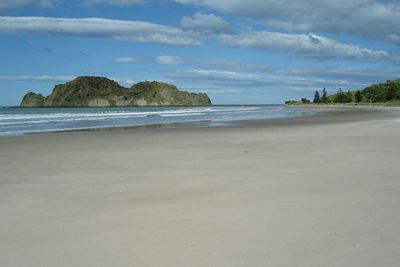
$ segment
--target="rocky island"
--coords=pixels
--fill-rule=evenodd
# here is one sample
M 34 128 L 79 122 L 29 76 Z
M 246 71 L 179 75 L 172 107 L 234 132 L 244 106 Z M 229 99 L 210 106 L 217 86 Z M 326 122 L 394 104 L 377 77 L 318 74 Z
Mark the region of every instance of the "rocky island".
M 27 93 L 23 98 L 20 107 L 117 107 L 140 106 L 205 106 L 212 104 L 207 94 L 201 93 L 197 94 L 178 90 L 174 85 L 154 81 L 150 82 L 147 81 L 138 83 L 129 88 L 125 88 L 114 81 L 104 77 L 82 76 L 63 84 L 56 85 L 50 95 L 46 97 L 32 92 Z

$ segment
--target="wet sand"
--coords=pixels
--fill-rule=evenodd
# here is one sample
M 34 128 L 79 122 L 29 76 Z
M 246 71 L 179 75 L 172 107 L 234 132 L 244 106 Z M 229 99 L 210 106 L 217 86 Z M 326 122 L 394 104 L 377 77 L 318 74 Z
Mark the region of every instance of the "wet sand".
M 144 129 L 122 129 L 105 131 L 0 137 L 0 266 L 287 266 L 398 266 L 400 259 L 400 108 L 358 107 L 312 107 L 322 114 L 313 117 L 241 122 L 230 126 L 209 128 L 200 127 Z

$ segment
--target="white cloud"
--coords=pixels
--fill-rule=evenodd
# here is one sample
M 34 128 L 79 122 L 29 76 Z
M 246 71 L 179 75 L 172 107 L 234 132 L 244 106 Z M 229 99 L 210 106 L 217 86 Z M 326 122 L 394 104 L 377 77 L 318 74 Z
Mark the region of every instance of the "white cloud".
M 149 42 L 176 45 L 199 45 L 200 41 L 192 34 L 184 31 L 178 28 L 140 21 L 127 21 L 96 18 L 60 18 L 38 17 L 0 17 L 0 33 L 39 33 L 62 34 L 82 36 L 109 38 L 121 40 L 140 42 Z
M 16 9 L 24 7 L 28 5 L 36 5 L 40 7 L 47 7 L 45 8 L 51 7 L 55 4 L 56 0 L 0 0 L 0 10 Z
M 202 59 L 200 60 L 192 60 L 191 62 L 196 66 L 200 68 L 206 68 L 226 71 L 245 72 L 250 72 L 254 74 L 262 74 L 307 77 L 318 79 L 329 79 L 346 80 L 353 83 L 359 83 L 363 84 L 381 82 L 390 79 L 400 78 L 400 71 L 396 71 L 395 69 L 382 68 L 363 68 L 341 67 L 291 67 L 283 68 L 265 64 L 249 62 L 241 60 L 217 59 Z
M 75 78 L 74 76 L 53 76 L 41 75 L 37 76 L 27 75 L 22 75 L 18 76 L 0 76 L 0 81 L 37 81 L 50 82 L 48 81 L 55 82 L 66 82 Z
M 381 40 L 385 40 L 392 35 L 400 36 L 400 1 L 396 0 L 337 0 L 333 1 L 323 0 L 310 0 L 304 1 L 282 0 L 278 1 L 274 0 L 249 0 L 245 1 L 239 0 L 174 0 L 177 2 L 204 6 L 239 17 L 253 19 L 273 27 L 286 30 L 308 32 L 312 31 L 317 32 L 346 33 Z
M 183 17 L 180 23 L 182 28 L 190 30 L 194 30 L 207 33 L 230 33 L 233 31 L 228 22 L 222 18 L 213 14 L 196 13 L 193 17 Z
M 118 83 L 126 86 L 129 86 L 135 83 L 136 81 L 130 78 L 123 78 L 113 77 L 108 78 L 112 80 L 113 80 Z
M 146 0 L 87 0 L 85 1 L 80 1 L 78 2 L 82 5 L 93 5 L 101 3 L 103 3 L 111 5 L 127 6 L 136 5 L 145 4 L 150 1 Z
M 273 32 L 259 31 L 254 31 L 250 32 L 243 32 L 237 35 L 221 35 L 220 42 L 225 45 L 235 47 L 247 48 L 266 51 L 286 53 L 295 56 L 322 59 L 333 59 L 337 58 L 342 59 L 373 60 L 385 59 L 390 60 L 389 53 L 385 51 L 376 51 L 348 44 L 344 44 L 331 39 L 313 34 L 290 34 Z
M 207 70 L 199 69 L 197 70 L 174 71 L 168 72 L 167 77 L 191 78 L 200 79 L 204 79 L 208 80 L 211 79 L 215 81 L 242 81 L 259 82 L 263 81 L 263 76 L 256 74 L 242 73 L 233 71 L 229 71 Z
M 355 83 L 367 84 L 380 82 L 385 81 L 389 79 L 395 79 L 400 77 L 400 72 L 391 69 L 381 68 L 376 68 L 368 69 L 362 68 L 340 67 L 314 67 L 312 68 L 280 68 L 275 70 L 276 73 L 284 75 L 293 76 L 297 76 L 314 78 L 321 79 L 329 79 L 344 80 Z
M 245 1 L 241 0 L 173 0 L 177 2 L 209 8 L 242 18 L 253 19 L 276 29 L 283 29 L 287 31 L 304 32 L 315 32 L 344 33 L 392 42 L 399 44 L 400 28 L 400 0 L 338 0 L 334 1 L 322 0 L 295 1 L 291 0 L 249 0 Z M 0 10 L 14 9 L 32 5 L 43 7 L 50 7 L 63 2 L 76 5 L 92 5 L 103 4 L 123 6 L 157 3 L 164 1 L 146 0 L 86 0 L 82 1 L 74 0 L 69 1 L 63 0 L 0 0 Z M 191 17 L 182 18 L 182 27 L 199 31 L 220 32 L 225 32 L 231 29 L 225 20 L 218 16 L 211 14 L 198 13 Z
M 164 73 L 167 77 L 175 79 L 194 82 L 195 81 L 199 84 L 207 84 L 212 88 L 216 87 L 229 88 L 239 86 L 244 89 L 257 88 L 267 90 L 282 88 L 293 90 L 315 90 L 315 88 L 319 88 L 333 86 L 336 88 L 343 87 L 358 87 L 363 86 L 358 83 L 354 83 L 344 80 L 335 80 L 310 78 L 306 78 L 298 76 L 291 76 L 272 74 L 257 74 L 232 71 L 204 70 L 200 69 L 199 70 L 177 71 L 172 71 Z
M 0 81 L 28 81 L 45 82 L 49 82 L 64 83 L 72 80 L 76 78 L 76 76 L 61 76 L 41 75 L 17 75 L 13 76 L 0 76 Z M 115 81 L 118 83 L 126 85 L 130 85 L 134 83 L 135 83 L 135 81 L 129 78 L 112 77 L 108 78 Z
M 388 36 L 387 35 L 387 39 L 392 42 L 400 45 L 400 35 L 392 34 Z
M 252 73 L 233 71 L 205 70 L 203 69 L 198 69 L 194 70 L 179 70 L 169 71 L 163 74 L 168 78 L 180 81 L 190 81 L 192 84 L 198 82 L 204 85 L 208 85 L 212 87 L 217 86 L 221 88 L 232 88 L 239 85 L 242 89 L 258 88 L 262 88 L 265 90 L 273 90 L 279 88 L 293 90 L 313 90 L 324 87 L 337 89 L 338 88 L 364 88 L 368 83 L 346 80 L 348 79 L 330 79 L 327 77 L 305 77 L 300 75 L 296 76 L 292 74 L 282 74 L 274 73 L 268 74 Z
M 201 45 L 200 39 L 206 37 L 193 31 L 187 31 L 174 27 L 140 21 L 127 21 L 96 18 L 81 18 L 77 19 L 65 18 L 33 17 L 0 17 L 0 33 L 33 34 L 63 34 L 89 37 L 108 38 L 127 41 L 159 43 L 173 45 Z M 260 31 L 248 31 L 237 34 L 220 34 L 215 36 L 223 45 L 228 46 L 284 53 L 299 57 L 323 59 L 345 59 L 368 60 L 389 60 L 396 63 L 400 62 L 399 57 L 392 55 L 385 51 L 377 51 L 348 44 L 341 43 L 335 40 L 313 34 L 294 34 Z M 173 65 L 182 63 L 180 59 L 172 58 L 161 58 L 163 65 Z M 397 39 L 398 35 L 392 35 L 391 39 Z M 191 21 L 193 23 L 192 27 L 196 27 L 197 24 Z
M 183 63 L 182 59 L 176 56 L 164 55 L 157 57 L 156 62 L 160 65 L 176 65 L 181 64 Z
M 145 4 L 151 2 L 151 0 L 86 0 L 82 1 L 74 0 L 69 1 L 65 0 L 0 0 L 0 10 L 17 9 L 25 7 L 31 5 L 36 5 L 36 6 L 49 8 L 54 6 L 58 3 L 63 2 L 68 2 L 68 4 L 73 4 L 79 6 L 93 6 L 99 4 L 105 4 L 119 6 L 125 6 L 140 5 Z
M 140 60 L 133 57 L 119 57 L 115 59 L 114 58 L 114 63 L 121 64 L 135 64 L 140 62 Z

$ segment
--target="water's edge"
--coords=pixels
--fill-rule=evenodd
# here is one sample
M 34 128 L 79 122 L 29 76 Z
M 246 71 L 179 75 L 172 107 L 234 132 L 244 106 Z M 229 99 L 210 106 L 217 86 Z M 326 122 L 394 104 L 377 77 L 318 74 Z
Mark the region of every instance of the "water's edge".
M 225 125 L 230 122 L 248 120 L 286 118 L 312 115 L 312 113 L 303 107 L 290 107 L 279 105 L 242 105 L 240 106 L 220 106 L 198 107 L 174 107 L 130 108 L 50 108 L 43 109 L 37 108 L 32 109 L 20 108 L 6 108 L 0 109 L 0 136 L 4 136 L 61 132 L 105 130 L 117 128 L 144 128 L 167 127 L 215 127 Z

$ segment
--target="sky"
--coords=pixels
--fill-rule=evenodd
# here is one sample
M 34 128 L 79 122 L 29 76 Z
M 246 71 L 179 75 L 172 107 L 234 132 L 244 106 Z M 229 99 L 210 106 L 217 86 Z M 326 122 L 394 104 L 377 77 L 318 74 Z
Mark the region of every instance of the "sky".
M 126 87 L 144 80 L 172 83 L 182 90 L 207 93 L 214 104 L 278 104 L 288 100 L 306 97 L 311 99 L 315 90 L 327 89 L 329 93 L 334 93 L 340 88 L 344 90 L 362 89 L 370 84 L 400 78 L 400 0 L 310 0 L 306 1 L 286 0 L 91 0 L 84 1 L 45 0 L 0 0 L 0 106 L 19 105 L 23 95 L 29 91 L 48 95 L 54 86 L 80 76 L 106 76 Z

